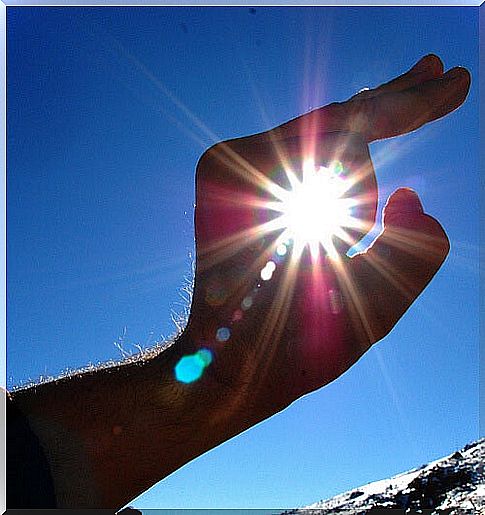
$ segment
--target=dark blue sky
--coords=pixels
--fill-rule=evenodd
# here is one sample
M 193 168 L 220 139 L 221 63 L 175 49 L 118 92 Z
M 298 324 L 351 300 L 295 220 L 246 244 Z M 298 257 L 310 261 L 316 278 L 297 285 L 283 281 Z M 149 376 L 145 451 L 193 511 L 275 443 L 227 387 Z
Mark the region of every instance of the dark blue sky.
M 7 13 L 8 75 L 7 159 L 8 269 L 7 385 L 11 386 L 46 375 L 121 356 L 114 344 L 122 334 L 125 350 L 135 350 L 134 344 L 148 345 L 174 331 L 170 311 L 184 311 L 180 292 L 191 269 L 193 233 L 194 172 L 198 157 L 212 142 L 264 130 L 319 105 L 349 97 L 364 86 L 372 87 L 401 73 L 430 51 L 442 57 L 446 67 L 466 65 L 474 79 L 468 100 L 459 111 L 413 134 L 372 145 L 382 204 L 397 186 L 413 186 L 421 196 L 426 210 L 441 221 L 451 239 L 452 251 L 440 273 L 391 334 L 336 383 L 294 404 L 291 408 L 183 468 L 139 499 L 139 507 L 287 507 L 303 504 L 420 464 L 447 453 L 478 436 L 478 27 L 477 8 L 257 8 L 254 14 L 247 8 L 10 8 Z

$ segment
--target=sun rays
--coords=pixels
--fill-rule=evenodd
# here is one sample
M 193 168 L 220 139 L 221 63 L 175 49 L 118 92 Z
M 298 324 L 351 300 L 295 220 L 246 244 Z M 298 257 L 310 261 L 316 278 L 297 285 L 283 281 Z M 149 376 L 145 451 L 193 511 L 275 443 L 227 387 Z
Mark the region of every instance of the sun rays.
M 300 180 L 297 173 L 289 167 L 285 169 L 291 188 L 278 196 L 278 200 L 268 204 L 267 208 L 277 211 L 281 215 L 275 220 L 275 225 L 283 230 L 279 239 L 280 242 L 288 241 L 292 243 L 295 254 L 299 255 L 307 245 L 315 262 L 321 249 L 331 258 L 336 258 L 338 254 L 334 242 L 337 238 L 350 244 L 351 240 L 345 228 L 356 228 L 361 226 L 360 221 L 353 214 L 353 209 L 359 201 L 345 196 L 353 184 L 352 180 L 343 178 L 343 164 L 339 161 L 334 161 L 328 167 L 322 166 L 317 166 L 312 158 L 308 158 L 303 163 Z
M 330 313 L 342 311 L 337 302 L 335 285 L 327 285 L 322 279 L 322 264 L 328 257 L 342 294 L 351 305 L 370 341 L 373 337 L 365 308 L 365 302 L 348 272 L 346 253 L 370 228 L 375 221 L 363 211 L 376 200 L 377 191 L 369 191 L 367 180 L 374 170 L 361 160 L 357 166 L 352 166 L 352 141 L 344 136 L 330 153 L 327 134 L 320 133 L 316 117 L 311 116 L 302 124 L 300 133 L 292 136 L 306 142 L 298 152 L 287 153 L 286 140 L 270 130 L 264 143 L 275 159 L 271 167 L 258 166 L 244 153 L 221 143 L 219 161 L 236 179 L 234 183 L 247 185 L 240 192 L 230 184 L 214 185 L 211 202 L 223 206 L 227 214 L 242 208 L 252 214 L 247 217 L 252 222 L 239 227 L 231 224 L 230 217 L 213 216 L 210 222 L 215 226 L 225 225 L 218 237 L 203 245 L 199 232 L 197 236 L 198 272 L 212 270 L 238 259 L 238 255 L 249 248 L 251 260 L 244 263 L 244 277 L 236 296 L 241 297 L 233 310 L 207 343 L 208 347 L 180 362 L 175 374 L 180 382 L 189 383 L 198 381 L 213 359 L 217 360 L 216 345 L 230 345 L 237 325 L 251 318 L 260 307 L 261 289 L 273 282 L 274 295 L 264 308 L 265 315 L 260 328 L 260 361 L 270 365 L 272 354 L 278 352 L 276 343 L 292 310 L 293 292 L 299 284 L 302 265 L 310 267 L 314 290 L 322 288 L 331 305 Z M 121 47 L 117 50 L 158 90 L 171 106 L 168 118 L 195 142 L 205 147 L 221 139 L 199 117 L 138 59 Z M 372 264 L 377 272 L 404 288 L 403 278 L 393 276 L 385 260 L 373 259 Z M 404 148 L 402 143 L 374 156 L 380 165 L 396 158 L 396 151 Z M 253 371 L 255 383 L 266 374 L 256 367 Z M 199 212 L 205 199 L 197 198 Z M 307 99 L 309 104 L 318 105 L 318 99 Z M 216 295 L 204 295 L 204 299 L 220 298 Z M 174 113 L 183 116 L 183 122 Z

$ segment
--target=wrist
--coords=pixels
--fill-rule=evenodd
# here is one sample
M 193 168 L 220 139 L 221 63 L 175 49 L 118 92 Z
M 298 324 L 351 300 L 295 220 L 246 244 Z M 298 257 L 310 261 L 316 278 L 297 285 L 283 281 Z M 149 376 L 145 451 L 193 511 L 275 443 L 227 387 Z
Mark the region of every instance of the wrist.
M 236 434 L 284 409 L 296 398 L 293 392 L 286 391 L 287 380 L 277 377 L 283 369 L 277 366 L 267 367 L 268 362 L 266 349 L 270 352 L 278 352 L 279 342 L 272 336 L 265 336 L 265 317 L 260 314 L 265 312 L 257 304 L 268 305 L 273 291 L 260 291 L 250 313 L 245 311 L 243 320 L 234 320 L 230 315 L 234 310 L 229 302 L 215 309 L 205 303 L 197 302 L 195 296 L 188 325 L 183 335 L 183 347 L 186 354 L 193 355 L 201 350 L 210 352 L 210 364 L 204 368 L 201 378 L 193 383 L 195 388 L 199 388 L 207 392 L 207 397 L 214 400 L 214 419 L 229 426 L 241 427 Z

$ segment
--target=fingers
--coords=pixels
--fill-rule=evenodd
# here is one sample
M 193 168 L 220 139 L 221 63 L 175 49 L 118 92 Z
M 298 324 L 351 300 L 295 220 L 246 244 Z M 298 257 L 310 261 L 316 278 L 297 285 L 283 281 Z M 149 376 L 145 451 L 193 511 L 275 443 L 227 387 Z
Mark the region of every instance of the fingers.
M 408 133 L 419 128 L 425 124 L 440 118 L 450 113 L 459 107 L 467 97 L 471 81 L 469 72 L 465 68 L 457 67 L 450 70 L 440 78 L 430 80 L 403 91 L 386 93 L 360 102 L 355 114 L 351 116 L 350 123 L 354 131 L 361 132 L 366 140 L 370 142 Z
M 418 197 L 413 190 L 401 188 L 390 197 L 384 211 L 384 230 L 368 251 L 349 260 L 348 265 L 351 284 L 347 284 L 347 294 L 349 288 L 354 288 L 354 296 L 349 302 L 355 326 L 360 338 L 371 344 L 384 337 L 394 326 L 435 275 L 444 261 L 449 251 L 449 241 L 441 225 L 433 218 L 425 213 Z
M 363 92 L 342 103 L 333 103 L 299 117 L 258 136 L 275 141 L 290 137 L 310 138 L 330 132 L 346 131 L 360 133 L 366 142 L 387 138 L 410 132 L 453 111 L 463 103 L 468 93 L 471 81 L 469 72 L 463 67 L 454 67 L 443 75 L 441 61 L 435 56 L 427 56 L 406 74 L 376 89 Z
M 351 98 L 352 101 L 370 98 L 386 93 L 402 91 L 432 79 L 440 78 L 443 74 L 443 64 L 439 57 L 433 54 L 429 54 L 418 61 L 409 71 L 385 84 L 381 85 L 376 88 L 362 91 Z

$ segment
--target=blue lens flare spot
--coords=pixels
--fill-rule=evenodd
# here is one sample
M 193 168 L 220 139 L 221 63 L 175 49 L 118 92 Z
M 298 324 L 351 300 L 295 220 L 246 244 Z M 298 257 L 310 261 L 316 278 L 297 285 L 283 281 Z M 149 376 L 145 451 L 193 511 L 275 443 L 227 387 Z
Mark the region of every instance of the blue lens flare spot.
M 197 357 L 203 362 L 204 366 L 205 367 L 209 366 L 212 362 L 213 358 L 212 352 L 208 349 L 206 348 L 201 348 L 196 354 Z
M 230 329 L 226 327 L 222 327 L 217 330 L 216 335 L 216 339 L 221 342 L 225 342 L 228 341 L 231 335 Z
M 199 355 L 196 354 L 192 355 L 188 355 L 181 358 L 175 367 L 175 375 L 177 380 L 181 382 L 186 384 L 191 383 L 198 380 L 202 376 L 205 366 L 204 361 Z

